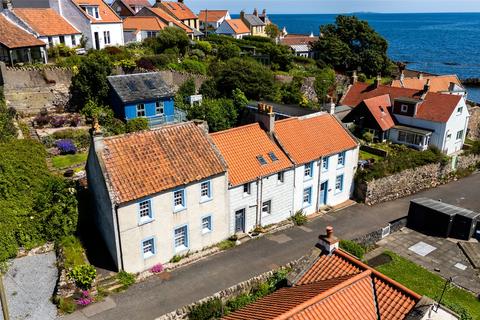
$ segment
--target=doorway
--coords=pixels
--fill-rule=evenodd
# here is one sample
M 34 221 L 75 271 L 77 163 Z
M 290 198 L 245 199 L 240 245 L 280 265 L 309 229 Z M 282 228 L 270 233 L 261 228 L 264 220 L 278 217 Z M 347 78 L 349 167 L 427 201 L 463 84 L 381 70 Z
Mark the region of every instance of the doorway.
M 95 49 L 99 50 L 100 48 L 100 43 L 99 36 L 98 32 L 94 32 L 94 33 Z
M 241 209 L 236 211 L 235 212 L 235 233 L 245 233 L 245 209 Z
M 326 182 L 321 183 L 320 187 L 319 202 L 319 207 L 327 205 L 328 189 L 328 181 L 324 181 Z

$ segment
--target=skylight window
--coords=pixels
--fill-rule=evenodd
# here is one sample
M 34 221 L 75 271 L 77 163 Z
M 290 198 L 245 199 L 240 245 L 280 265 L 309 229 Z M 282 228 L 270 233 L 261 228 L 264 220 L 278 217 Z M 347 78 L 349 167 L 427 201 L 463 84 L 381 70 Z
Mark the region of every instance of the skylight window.
M 133 81 L 129 81 L 128 83 L 127 81 L 127 87 L 132 91 L 138 91 L 138 89 L 136 85 Z
M 262 155 L 258 155 L 257 158 L 257 159 L 261 165 L 266 165 L 267 163 L 267 162 L 263 156 Z
M 147 79 L 149 80 L 144 80 L 145 85 L 150 89 L 154 89 L 156 88 L 154 83 L 152 82 L 154 81 Z
M 276 161 L 280 160 L 278 158 L 273 151 L 272 151 L 268 153 L 268 155 L 272 161 Z

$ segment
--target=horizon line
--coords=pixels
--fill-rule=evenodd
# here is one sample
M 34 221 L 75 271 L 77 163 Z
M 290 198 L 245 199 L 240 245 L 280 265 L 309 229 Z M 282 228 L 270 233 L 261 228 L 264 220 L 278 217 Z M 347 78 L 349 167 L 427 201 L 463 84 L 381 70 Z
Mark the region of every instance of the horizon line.
M 369 11 L 361 12 L 363 11 L 347 12 L 330 12 L 324 13 L 326 12 L 312 13 L 290 13 L 272 12 L 268 12 L 267 8 L 267 14 L 272 15 L 331 15 L 354 14 L 480 14 L 480 11 L 462 11 L 440 12 L 373 12 Z M 241 13 L 231 13 L 234 15 L 238 15 Z M 213 8 L 208 10 L 214 10 Z M 231 10 L 226 9 L 229 11 Z M 204 10 L 206 9 L 201 9 Z

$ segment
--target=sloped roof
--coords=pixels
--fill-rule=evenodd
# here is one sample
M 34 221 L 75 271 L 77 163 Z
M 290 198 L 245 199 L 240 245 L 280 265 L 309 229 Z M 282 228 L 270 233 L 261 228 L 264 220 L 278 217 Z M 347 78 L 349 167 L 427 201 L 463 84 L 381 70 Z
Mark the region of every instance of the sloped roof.
M 390 96 L 388 94 L 364 100 L 363 102 L 366 106 L 376 121 L 383 131 L 386 131 L 391 128 L 395 125 L 395 123 L 389 111 L 389 109 L 391 106 Z
M 105 147 L 100 156 L 105 164 L 106 178 L 113 190 L 117 204 L 134 200 L 173 188 L 197 181 L 225 172 L 226 168 L 220 155 L 216 152 L 206 133 L 192 122 L 164 126 L 158 129 L 105 138 L 104 143 Z
M 188 33 L 192 33 L 194 31 L 193 30 L 171 15 L 161 8 L 155 7 L 145 7 L 143 10 L 146 8 L 166 23 L 170 23 L 182 29 L 186 32 Z M 137 12 L 137 16 L 139 16 L 140 10 L 138 14 Z
M 36 32 L 41 36 L 71 35 L 81 33 L 71 25 L 53 9 L 49 8 L 16 8 L 11 11 L 22 20 Z
M 231 185 L 236 186 L 254 180 L 259 177 L 268 176 L 287 169 L 294 166 L 276 143 L 269 138 L 266 132 L 262 129 L 258 123 L 239 127 L 211 134 L 212 139 L 227 163 L 229 170 L 229 178 Z M 259 161 L 258 156 L 262 156 L 266 163 L 262 165 Z M 273 160 L 269 155 L 272 151 L 277 160 Z
M 287 153 L 296 164 L 302 164 L 317 160 L 322 157 L 338 153 L 357 147 L 358 143 L 350 134 L 332 115 L 324 113 L 319 113 L 306 116 L 276 121 L 275 126 L 275 135 L 278 140 Z
M 308 45 L 313 42 L 317 41 L 319 39 L 316 36 L 312 37 L 308 35 L 291 35 L 289 34 L 280 40 L 280 43 L 286 45 L 290 46 L 297 45 Z
M 149 72 L 147 73 L 130 74 L 124 75 L 108 76 L 107 78 L 110 84 L 123 103 L 131 103 L 157 99 L 160 98 L 174 96 L 173 88 L 166 83 L 158 72 Z
M 244 18 L 247 24 L 248 24 L 251 26 L 264 26 L 265 24 L 259 17 L 253 14 L 244 14 Z
M 162 2 L 158 2 L 153 6 L 158 7 L 160 7 L 168 12 L 175 17 L 180 20 L 194 19 L 198 19 L 197 18 L 196 14 L 191 11 L 189 7 L 184 4 L 183 2 L 169 1 L 160 1 Z
M 217 22 L 228 14 L 228 10 L 201 10 L 198 16 L 198 17 L 200 21 L 213 22 Z
M 72 0 L 80 9 L 84 14 L 93 24 L 100 23 L 121 23 L 122 21 L 120 17 L 113 11 L 113 9 L 102 0 Z M 98 6 L 100 19 L 96 19 L 87 14 L 82 8 L 82 6 Z
M 132 6 L 142 6 L 151 7 L 151 5 L 148 0 L 121 0 L 126 4 Z
M 415 118 L 431 121 L 438 122 L 447 122 L 453 113 L 456 112 L 456 108 L 463 96 L 458 95 L 442 94 L 430 92 L 425 96 L 424 101 L 419 104 Z
M 1 44 L 10 49 L 28 47 L 45 46 L 46 44 L 29 33 L 18 27 L 12 23 L 4 16 L 0 13 L 0 30 L 3 30 L 0 33 L 0 44 Z
M 236 33 L 234 34 L 239 34 L 250 33 L 250 30 L 246 25 L 241 19 L 233 19 L 229 20 L 226 20 L 222 23 L 227 23 L 233 30 Z
M 124 19 L 124 23 L 123 28 L 124 30 L 147 31 L 158 31 L 163 30 L 167 25 L 161 21 L 158 17 L 154 16 L 146 17 L 148 16 L 131 16 Z
M 419 90 L 423 90 L 428 80 L 430 87 L 429 92 L 448 92 L 450 87 L 450 83 L 453 83 L 459 86 L 462 86 L 461 82 L 456 75 L 442 75 L 440 76 L 424 76 L 421 78 L 415 77 L 405 78 L 398 80 L 393 80 L 392 85 L 394 87 L 414 89 Z

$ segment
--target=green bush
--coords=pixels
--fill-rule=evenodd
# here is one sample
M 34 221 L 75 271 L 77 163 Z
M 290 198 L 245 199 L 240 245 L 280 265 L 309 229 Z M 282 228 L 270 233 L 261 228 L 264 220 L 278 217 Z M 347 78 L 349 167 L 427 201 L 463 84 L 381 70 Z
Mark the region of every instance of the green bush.
M 69 139 L 73 140 L 76 146 L 80 149 L 88 149 L 90 142 L 91 138 L 89 133 L 88 130 L 78 129 L 64 129 L 66 130 L 57 131 L 52 134 L 52 137 L 54 140 Z
M 228 239 L 223 241 L 222 241 L 216 246 L 221 250 L 227 250 L 231 248 L 235 247 L 235 245 L 236 241 L 233 241 Z
M 174 255 L 170 260 L 169 262 L 172 263 L 176 263 L 180 262 L 183 258 L 182 256 L 178 255 Z
M 306 215 L 303 211 L 304 210 L 298 210 L 291 218 L 291 219 L 295 225 L 300 226 L 306 224 L 308 221 L 308 219 Z
M 221 318 L 222 314 L 222 302 L 219 298 L 215 298 L 196 306 L 189 312 L 188 317 L 189 320 L 201 320 Z
M 469 153 L 477 155 L 480 155 L 480 140 L 478 140 L 473 142 L 470 149 L 469 148 Z
M 83 264 L 79 265 L 73 267 L 69 274 L 69 278 L 74 281 L 79 288 L 84 289 L 90 289 L 96 277 L 97 273 L 95 267 L 89 264 Z
M 340 243 L 340 248 L 353 255 L 359 259 L 363 259 L 364 256 L 366 252 L 366 248 L 363 246 L 353 241 L 349 240 L 341 240 Z
M 132 274 L 122 270 L 116 276 L 120 283 L 126 288 L 130 286 L 135 283 L 136 279 L 135 280 L 135 275 Z
M 362 139 L 369 143 L 373 142 L 374 138 L 374 137 L 373 133 L 366 131 L 368 132 L 364 132 L 362 136 Z
M 48 57 L 53 58 L 64 57 L 68 57 L 72 56 L 76 54 L 75 49 L 71 48 L 70 48 L 64 44 L 61 44 L 61 43 L 56 45 L 49 48 L 48 47 L 47 54 L 48 52 Z
M 13 122 L 14 116 L 14 112 L 8 110 L 6 104 L 3 93 L 3 86 L 0 86 L 0 143 L 8 141 L 12 139 L 16 138 L 16 129 Z
M 129 133 L 142 131 L 147 130 L 149 129 L 148 120 L 145 118 L 137 118 L 129 120 L 128 119 L 126 126 L 126 131 Z
M 70 314 L 74 312 L 76 310 L 77 306 L 72 298 L 67 298 L 59 297 L 57 303 L 58 308 L 62 314 Z
M 232 299 L 227 301 L 225 305 L 227 312 L 232 312 L 239 309 L 244 307 L 254 301 L 254 299 L 251 294 L 244 293 Z
M 57 247 L 62 250 L 65 258 L 64 265 L 65 269 L 70 269 L 85 263 L 84 255 L 85 251 L 79 239 L 72 235 L 63 238 L 57 243 Z

